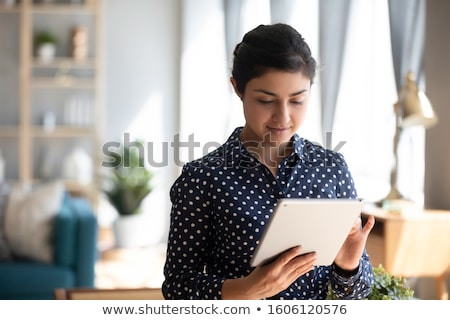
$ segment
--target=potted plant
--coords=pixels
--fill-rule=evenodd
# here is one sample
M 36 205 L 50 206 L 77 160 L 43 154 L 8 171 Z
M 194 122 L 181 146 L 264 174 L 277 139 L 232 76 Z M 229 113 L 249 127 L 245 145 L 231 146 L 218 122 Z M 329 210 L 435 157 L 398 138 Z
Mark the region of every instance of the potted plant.
M 116 209 L 118 216 L 113 225 L 116 242 L 117 247 L 128 247 L 139 246 L 142 241 L 142 236 L 139 236 L 138 229 L 143 227 L 143 222 L 139 219 L 142 215 L 142 205 L 145 198 L 150 194 L 153 189 L 152 182 L 153 176 L 153 172 L 145 166 L 144 155 L 139 152 L 144 147 L 142 141 L 135 141 L 133 145 L 140 144 L 142 148 L 131 147 L 122 147 L 121 153 L 113 153 L 109 155 L 113 158 L 111 169 L 108 173 L 105 180 L 103 189 L 112 206 Z
M 367 298 L 367 300 L 408 300 L 413 299 L 414 295 L 414 291 L 407 285 L 405 278 L 401 277 L 396 277 L 389 273 L 384 269 L 382 265 L 378 265 L 380 266 L 373 268 L 374 274 L 374 283 L 371 292 Z
M 53 33 L 49 31 L 41 31 L 35 34 L 34 40 L 34 44 L 38 58 L 43 62 L 50 62 L 54 59 L 56 51 L 56 45 L 58 41 L 57 37 Z
M 374 282 L 370 293 L 366 300 L 409 300 L 414 298 L 414 292 L 407 284 L 405 278 L 395 276 L 387 272 L 382 265 L 373 268 L 374 276 Z M 329 285 L 328 299 L 336 299 Z

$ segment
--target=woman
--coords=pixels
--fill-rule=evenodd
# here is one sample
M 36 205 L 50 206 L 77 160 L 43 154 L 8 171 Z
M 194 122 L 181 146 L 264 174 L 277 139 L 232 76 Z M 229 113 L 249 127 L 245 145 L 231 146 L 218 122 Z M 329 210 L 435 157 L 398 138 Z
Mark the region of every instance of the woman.
M 368 295 L 373 282 L 372 266 L 365 251 L 366 238 L 374 224 L 372 216 L 362 228 L 360 221 L 354 226 L 331 266 L 315 266 L 315 253 L 302 254 L 300 246 L 289 250 L 271 263 L 261 267 L 251 268 L 249 263 L 266 224 L 279 198 L 357 198 L 352 178 L 342 155 L 325 149 L 298 136 L 297 132 L 305 118 L 316 69 L 316 63 L 307 44 L 299 33 L 287 24 L 261 25 L 247 33 L 235 49 L 231 81 L 235 92 L 242 101 L 245 125 L 236 129 L 221 147 L 199 159 L 186 164 L 170 191 L 172 209 L 166 261 L 164 271 L 163 295 L 168 299 L 326 299 L 329 285 L 338 298 L 361 299 Z

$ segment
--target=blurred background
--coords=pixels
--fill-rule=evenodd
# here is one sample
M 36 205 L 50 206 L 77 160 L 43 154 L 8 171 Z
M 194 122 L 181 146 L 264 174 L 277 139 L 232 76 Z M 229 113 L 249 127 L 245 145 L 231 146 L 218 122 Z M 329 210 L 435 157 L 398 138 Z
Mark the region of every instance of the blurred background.
M 244 124 L 239 101 L 234 95 L 229 80 L 233 49 L 245 33 L 258 25 L 279 22 L 289 23 L 299 31 L 310 45 L 319 67 L 306 122 L 299 132 L 301 136 L 343 153 L 350 167 L 360 197 L 371 203 L 381 200 L 390 190 L 396 120 L 394 106 L 408 70 L 414 72 L 417 86 L 426 93 L 439 119 L 438 124 L 429 129 L 419 126 L 403 129 L 398 148 L 398 187 L 404 197 L 419 207 L 427 209 L 450 210 L 450 149 L 446 138 L 450 136 L 449 118 L 450 80 L 449 2 L 444 0 L 405 1 L 401 0 L 188 0 L 18 1 L 0 0 L 0 124 L 1 176 L 3 181 L 31 183 L 63 179 L 70 192 L 91 199 L 99 224 L 98 250 L 101 254 L 97 266 L 99 287 L 159 285 L 170 213 L 169 188 L 186 162 L 202 155 L 223 143 L 234 128 Z M 102 189 L 114 154 L 123 154 L 122 146 L 135 146 L 152 176 L 152 190 L 144 197 L 141 210 L 145 219 L 143 233 L 137 241 L 117 246 L 113 226 L 120 213 Z M 435 298 L 434 282 L 413 277 L 411 281 L 421 298 Z M 39 40 L 55 37 L 54 55 L 39 49 Z M 128 266 L 142 263 L 140 269 L 122 272 Z M 132 143 L 142 141 L 142 149 Z

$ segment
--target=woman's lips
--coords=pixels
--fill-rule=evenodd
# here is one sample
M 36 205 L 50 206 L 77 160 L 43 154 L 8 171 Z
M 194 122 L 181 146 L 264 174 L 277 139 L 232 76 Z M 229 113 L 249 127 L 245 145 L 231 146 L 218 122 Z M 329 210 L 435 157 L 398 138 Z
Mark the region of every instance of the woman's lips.
M 273 134 L 279 135 L 283 134 L 289 130 L 289 128 L 271 128 L 269 127 L 270 132 Z

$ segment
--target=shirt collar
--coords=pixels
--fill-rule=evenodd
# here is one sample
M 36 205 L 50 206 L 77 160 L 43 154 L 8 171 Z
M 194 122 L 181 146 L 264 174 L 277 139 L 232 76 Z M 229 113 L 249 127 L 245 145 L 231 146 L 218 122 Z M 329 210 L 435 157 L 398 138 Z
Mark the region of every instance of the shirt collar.
M 300 159 L 303 159 L 305 156 L 305 139 L 301 137 L 296 133 L 292 136 L 291 141 L 293 141 L 294 151 Z
M 226 143 L 226 149 L 228 150 L 227 154 L 232 155 L 236 155 L 236 151 L 240 153 L 239 159 L 242 157 L 246 159 L 246 162 L 252 162 L 250 163 L 258 162 L 254 156 L 249 153 L 247 149 L 242 142 L 240 138 L 240 134 L 243 128 L 244 127 L 237 127 L 232 133 L 228 139 Z M 306 155 L 305 152 L 305 139 L 301 137 L 296 133 L 290 138 L 293 143 L 293 154 L 290 155 L 290 158 L 294 153 L 300 159 L 304 159 Z

